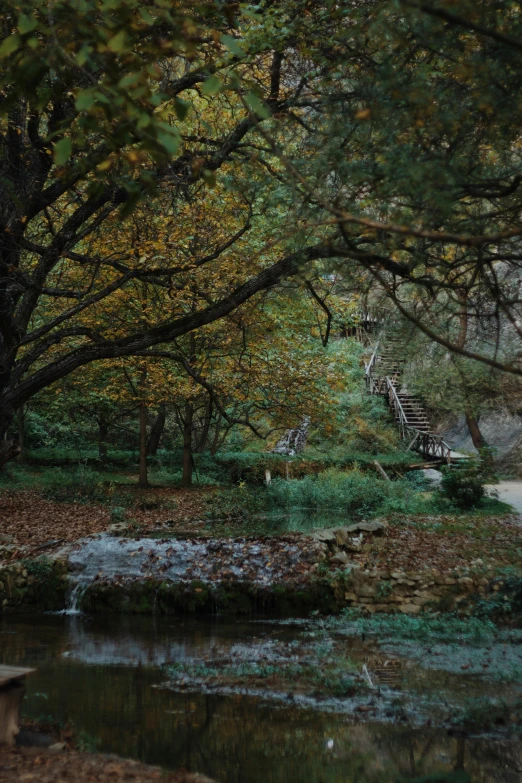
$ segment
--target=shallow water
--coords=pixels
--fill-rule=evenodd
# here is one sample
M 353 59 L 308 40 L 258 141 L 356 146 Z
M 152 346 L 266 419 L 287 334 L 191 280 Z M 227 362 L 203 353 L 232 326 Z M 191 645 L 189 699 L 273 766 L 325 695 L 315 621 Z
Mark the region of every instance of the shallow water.
M 522 780 L 522 742 L 488 737 L 467 740 L 450 736 L 447 730 L 424 725 L 416 728 L 394 719 L 355 724 L 352 713 L 331 711 L 332 703 L 322 706 L 320 697 L 310 709 L 294 699 L 259 697 L 240 685 L 227 694 L 209 691 L 190 683 L 169 689 L 159 688 L 166 678 L 165 665 L 214 660 L 224 656 L 244 660 L 253 649 L 258 657 L 270 657 L 270 650 L 290 649 L 304 638 L 302 629 L 274 623 L 144 617 L 47 616 L 2 619 L 0 623 L 0 663 L 38 667 L 38 671 L 28 678 L 24 712 L 26 717 L 71 722 L 89 743 L 98 743 L 98 748 L 172 768 L 182 766 L 205 773 L 221 783 L 342 783 L 350 781 L 377 783 L 453 769 L 462 759 L 473 780 L 495 783 L 515 783 Z M 443 677 L 440 686 L 448 687 L 448 680 Z

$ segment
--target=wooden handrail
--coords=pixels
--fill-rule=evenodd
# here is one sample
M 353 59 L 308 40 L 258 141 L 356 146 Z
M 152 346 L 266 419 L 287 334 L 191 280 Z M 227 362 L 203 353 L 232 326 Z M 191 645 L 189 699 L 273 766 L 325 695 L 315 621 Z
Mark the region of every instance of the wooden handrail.
M 374 350 L 368 363 L 365 363 L 365 374 L 368 379 L 375 365 L 377 357 L 377 353 L 379 346 L 379 341 L 375 346 Z

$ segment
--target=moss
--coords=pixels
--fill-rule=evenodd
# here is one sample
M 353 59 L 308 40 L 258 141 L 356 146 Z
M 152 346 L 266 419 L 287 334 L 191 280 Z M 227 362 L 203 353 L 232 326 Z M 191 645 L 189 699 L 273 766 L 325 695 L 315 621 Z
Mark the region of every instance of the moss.
M 33 611 L 50 611 L 63 609 L 65 605 L 68 586 L 66 563 L 59 561 L 28 560 L 13 564 L 0 569 L 0 582 L 4 588 L 0 590 L 0 605 L 2 613 L 15 613 Z
M 187 613 L 216 613 L 240 615 L 267 612 L 280 616 L 305 615 L 315 610 L 327 613 L 339 611 L 343 605 L 335 598 L 332 587 L 324 580 L 316 580 L 305 587 L 289 585 L 262 586 L 244 582 L 226 582 L 210 585 L 198 580 L 187 583 L 180 583 L 152 580 L 140 580 L 127 584 L 95 583 L 88 587 L 80 601 L 81 608 L 88 612 L 117 612 L 170 614 L 182 612 Z

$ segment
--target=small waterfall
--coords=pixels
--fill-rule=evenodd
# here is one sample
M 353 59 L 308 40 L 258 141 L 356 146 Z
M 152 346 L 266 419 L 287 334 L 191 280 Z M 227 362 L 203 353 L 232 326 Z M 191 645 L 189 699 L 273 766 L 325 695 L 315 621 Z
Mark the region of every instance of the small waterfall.
M 306 444 L 310 422 L 310 417 L 305 417 L 299 427 L 287 430 L 279 440 L 276 445 L 272 450 L 272 453 L 290 456 L 294 456 L 304 450 Z
M 79 547 L 70 553 L 69 562 L 73 573 L 71 580 L 74 585 L 69 596 L 68 606 L 64 613 L 77 615 L 83 592 L 96 581 L 119 583 L 150 578 L 178 582 L 195 580 L 210 581 L 228 580 L 243 581 L 266 585 L 281 578 L 291 578 L 296 572 L 301 574 L 300 563 L 303 557 L 303 544 L 291 539 L 283 542 L 275 539 L 256 540 L 244 539 L 132 539 L 118 538 L 105 533 L 81 541 Z
M 76 615 L 81 614 L 80 603 L 82 597 L 89 583 L 83 580 L 76 583 L 70 592 L 67 597 L 67 605 L 61 614 L 70 615 Z

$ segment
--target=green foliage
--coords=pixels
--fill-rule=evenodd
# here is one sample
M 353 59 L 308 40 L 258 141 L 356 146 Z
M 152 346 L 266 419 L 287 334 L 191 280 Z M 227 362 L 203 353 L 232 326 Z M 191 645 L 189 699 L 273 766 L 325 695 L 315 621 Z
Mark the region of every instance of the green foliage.
M 446 467 L 441 470 L 443 475 L 440 488 L 441 495 L 452 503 L 456 507 L 462 509 L 472 509 L 478 507 L 485 495 L 485 480 L 484 475 L 481 469 L 475 466 L 469 467 Z
M 414 512 L 423 503 L 406 480 L 386 481 L 376 477 L 375 473 L 365 473 L 358 468 L 345 472 L 333 468 L 324 471 L 317 476 L 307 476 L 300 480 L 289 480 L 275 479 L 267 490 L 268 501 L 273 507 L 284 508 L 301 507 L 342 509 L 351 514 L 361 516 L 370 513 Z
M 48 559 L 43 557 L 44 558 L 22 560 L 23 567 L 27 570 L 28 574 L 35 577 L 38 581 L 47 579 L 51 574 L 53 570 L 53 562 Z
M 161 90 L 162 71 L 158 66 L 159 49 L 163 58 L 173 58 L 182 54 L 192 59 L 196 51 L 187 34 L 190 29 L 192 38 L 203 23 L 218 28 L 227 24 L 227 17 L 218 5 L 202 2 L 191 7 L 172 3 L 151 2 L 145 7 L 137 0 L 114 0 L 106 5 L 90 0 L 72 4 L 66 0 L 56 0 L 49 15 L 47 5 L 26 0 L 3 4 L 0 55 L 2 66 L 0 85 L 6 92 L 2 111 L 7 115 L 19 101 L 27 101 L 37 110 L 43 109 L 67 91 L 70 98 L 69 114 L 75 117 L 60 118 L 62 123 L 44 143 L 56 166 L 75 165 L 79 172 L 87 172 L 90 166 L 85 160 L 89 151 L 88 137 L 94 132 L 104 139 L 102 147 L 90 163 L 92 177 L 104 178 L 116 161 L 109 154 L 120 155 L 119 175 L 129 184 L 129 167 L 121 153 L 125 146 L 133 143 L 157 161 L 163 161 L 175 153 L 180 140 L 179 130 L 168 122 L 157 109 L 169 97 Z M 160 43 L 158 29 L 164 31 Z M 206 80 L 204 72 L 198 81 Z
M 97 752 L 101 745 L 101 739 L 90 734 L 81 728 L 76 735 L 75 742 L 77 749 L 82 752 L 93 753 Z
M 328 627 L 344 633 L 375 636 L 381 639 L 388 638 L 394 639 L 399 638 L 429 642 L 459 642 L 469 644 L 479 644 L 491 642 L 495 638 L 497 630 L 493 622 L 487 618 L 471 617 L 464 619 L 449 613 L 442 615 L 434 615 L 424 614 L 418 617 L 413 617 L 405 615 L 381 615 L 377 614 L 369 616 L 363 615 L 357 610 L 349 609 L 344 611 L 342 616 L 337 618 L 328 618 L 327 623 Z

